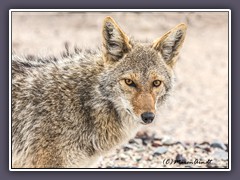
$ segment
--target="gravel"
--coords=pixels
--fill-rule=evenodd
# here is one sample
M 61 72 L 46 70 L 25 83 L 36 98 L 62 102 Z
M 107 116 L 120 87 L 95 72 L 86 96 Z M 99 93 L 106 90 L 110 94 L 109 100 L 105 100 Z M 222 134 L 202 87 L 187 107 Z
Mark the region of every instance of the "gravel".
M 152 136 L 148 136 L 145 134 L 142 136 L 137 136 L 136 138 L 132 139 L 125 145 L 119 148 L 111 155 L 104 157 L 102 161 L 99 164 L 99 168 L 216 168 L 228 168 L 228 154 L 227 149 L 225 144 L 220 141 L 196 143 L 184 142 L 177 142 L 173 141 L 171 137 L 166 137 L 160 138 Z

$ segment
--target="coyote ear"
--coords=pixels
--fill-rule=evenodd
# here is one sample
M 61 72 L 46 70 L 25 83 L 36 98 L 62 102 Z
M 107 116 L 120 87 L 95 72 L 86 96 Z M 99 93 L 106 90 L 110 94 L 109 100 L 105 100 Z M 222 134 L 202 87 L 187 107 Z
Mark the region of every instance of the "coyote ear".
M 104 21 L 102 35 L 103 33 L 103 42 L 104 54 L 107 60 L 111 60 L 116 61 L 123 57 L 124 54 L 128 52 L 131 48 L 131 46 L 129 42 L 129 39 L 116 23 L 111 17 L 106 17 Z
M 161 52 L 162 56 L 167 64 L 171 66 L 172 67 L 174 66 L 177 60 L 179 52 L 181 48 L 185 38 L 187 26 L 184 24 L 179 24 L 179 25 L 169 31 L 164 35 L 160 38 L 156 39 L 153 44 L 153 48 Z

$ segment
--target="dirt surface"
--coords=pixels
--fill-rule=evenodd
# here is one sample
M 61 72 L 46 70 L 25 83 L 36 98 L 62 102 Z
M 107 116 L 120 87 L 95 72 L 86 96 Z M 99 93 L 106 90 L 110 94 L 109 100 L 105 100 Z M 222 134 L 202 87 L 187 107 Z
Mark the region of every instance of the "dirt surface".
M 215 167 L 226 167 L 227 162 L 226 155 L 228 149 L 212 147 L 211 144 L 216 141 L 228 146 L 228 38 L 228 16 L 227 12 L 156 12 L 152 13 L 148 12 L 141 13 L 137 12 L 133 13 L 127 12 L 123 13 L 117 12 L 102 13 L 96 12 L 87 13 L 67 12 L 44 13 L 38 12 L 13 12 L 12 17 L 12 46 L 14 51 L 18 54 L 47 55 L 54 55 L 59 56 L 64 47 L 64 43 L 67 42 L 72 46 L 77 45 L 83 48 L 96 48 L 101 46 L 101 34 L 102 22 L 105 16 L 112 16 L 126 33 L 134 37 L 139 40 L 153 40 L 159 37 L 178 24 L 183 22 L 188 24 L 188 30 L 185 42 L 178 62 L 176 68 L 176 81 L 175 90 L 172 95 L 167 104 L 159 110 L 156 121 L 151 125 L 146 128 L 151 137 L 154 133 L 154 137 L 160 141 L 159 146 L 152 146 L 153 138 L 146 144 L 138 144 L 126 151 L 123 147 L 117 150 L 118 152 L 106 158 L 100 163 L 99 167 L 118 167 L 122 166 L 141 167 L 183 167 L 187 166 L 196 167 L 195 165 L 189 165 L 176 163 L 163 166 L 163 160 L 166 156 L 172 159 L 176 159 L 177 155 L 191 161 L 195 158 L 214 159 L 214 155 L 215 151 L 224 151 L 222 156 L 215 161 Z M 161 141 L 162 137 L 170 137 L 174 143 L 168 146 L 166 152 L 154 155 L 156 148 L 165 147 Z M 121 159 L 120 155 L 125 155 L 129 153 L 141 156 L 141 160 L 134 160 L 132 165 L 127 157 Z M 199 167 L 209 167 L 214 165 L 203 164 Z M 142 148 L 144 153 L 137 151 Z M 183 143 L 189 144 L 184 148 Z M 203 148 L 195 147 L 198 146 L 207 146 Z M 190 153 L 186 154 L 190 148 Z M 179 148 L 183 150 L 178 152 Z

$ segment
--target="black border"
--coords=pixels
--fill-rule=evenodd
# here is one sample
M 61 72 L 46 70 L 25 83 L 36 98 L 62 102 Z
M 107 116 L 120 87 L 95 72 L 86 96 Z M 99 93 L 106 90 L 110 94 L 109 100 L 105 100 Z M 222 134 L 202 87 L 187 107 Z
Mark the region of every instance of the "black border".
M 66 178 L 70 178 L 74 180 L 85 179 L 97 179 L 102 180 L 111 179 L 120 180 L 127 178 L 132 179 L 145 180 L 146 178 L 157 179 L 188 179 L 201 180 L 206 178 L 211 179 L 215 178 L 219 180 L 234 179 L 239 179 L 240 175 L 239 166 L 240 154 L 239 156 L 240 148 L 238 138 L 240 135 L 239 126 L 240 128 L 240 113 L 239 109 L 240 103 L 240 85 L 238 77 L 240 77 L 240 73 L 239 69 L 240 65 L 240 54 L 238 42 L 240 38 L 239 34 L 240 30 L 240 24 L 239 20 L 240 14 L 240 2 L 237 0 L 203 0 L 199 1 L 185 0 L 180 1 L 178 0 L 158 1 L 148 0 L 149 1 L 141 0 L 124 0 L 120 1 L 102 0 L 101 2 L 96 0 L 80 1 L 70 0 L 61 2 L 57 0 L 42 0 L 40 1 L 24 0 L 19 1 L 15 0 L 2 0 L 0 3 L 0 82 L 0 119 L 1 123 L 0 130 L 0 178 L 6 180 L 12 180 L 16 179 L 21 180 L 40 180 L 48 178 L 52 180 L 65 180 Z M 184 8 L 195 9 L 199 8 L 204 9 L 212 9 L 216 8 L 223 9 L 232 9 L 232 23 L 231 34 L 232 38 L 231 43 L 231 94 L 233 98 L 231 100 L 231 107 L 232 129 L 231 133 L 232 149 L 232 163 L 231 172 L 208 172 L 204 173 L 200 172 L 140 172 L 136 173 L 126 172 L 75 172 L 73 173 L 67 172 L 9 172 L 8 147 L 8 132 L 9 120 L 8 109 L 9 105 L 8 96 L 9 92 L 8 87 L 9 74 L 8 69 L 8 47 L 9 38 L 8 34 L 9 30 L 8 23 L 8 9 L 15 9 L 38 8 L 60 8 L 64 9 L 79 8 L 113 8 L 142 8 L 173 9 Z
M 105 171 L 105 169 L 116 171 L 119 169 L 123 170 L 122 169 L 130 171 L 133 169 L 138 169 L 138 170 L 142 169 L 146 169 L 150 171 L 152 170 L 156 170 L 158 169 L 162 171 L 163 170 L 167 169 L 167 170 L 171 169 L 172 170 L 176 170 L 180 171 L 181 169 L 190 170 L 188 171 L 194 170 L 198 170 L 198 169 L 203 171 L 206 170 L 206 171 L 211 169 L 207 168 L 101 168 L 103 169 L 100 168 L 12 168 L 12 162 L 11 165 L 11 170 L 15 170 L 22 169 L 22 170 L 27 169 L 24 171 L 28 171 L 28 169 L 33 169 L 37 171 L 40 169 L 45 170 L 53 170 L 53 171 L 57 169 L 67 169 L 68 171 L 79 169 L 80 171 L 84 171 L 82 170 L 86 169 L 94 171 L 96 169 L 98 169 L 98 171 Z M 231 144 L 229 137 L 229 48 L 230 50 L 229 41 L 229 23 L 230 25 L 229 18 L 229 11 L 217 11 L 217 8 L 216 11 L 204 11 L 187 11 L 189 10 L 183 11 L 153 11 L 146 11 L 142 10 L 137 12 L 141 12 L 166 12 L 211 12 L 213 13 L 218 12 L 227 12 L 228 14 L 228 67 L 227 65 L 228 69 L 228 144 Z M 12 18 L 12 13 L 15 12 L 42 12 L 40 13 L 49 12 L 62 12 L 60 13 L 69 12 L 75 12 L 79 13 L 90 12 L 95 13 L 99 12 L 106 13 L 107 11 L 91 11 L 87 10 L 77 11 L 61 11 L 55 10 L 45 11 L 41 11 L 37 9 L 33 11 L 27 11 L 21 10 L 23 11 L 16 11 L 12 10 L 11 13 L 11 20 Z M 212 168 L 211 171 L 218 170 L 228 170 L 230 169 L 229 164 L 230 166 L 229 159 L 229 150 L 228 153 L 228 168 Z M 114 8 L 113 11 L 108 11 L 110 12 L 134 12 L 130 10 L 128 11 L 120 11 L 122 10 L 114 11 Z M 11 23 L 11 48 L 13 51 L 12 46 L 12 20 Z M 11 154 L 11 163 L 12 161 L 12 152 Z M 12 91 L 12 86 L 11 88 L 11 93 Z M 11 134 L 12 132 L 12 127 L 11 129 Z M 11 59 L 11 57 L 8 58 Z

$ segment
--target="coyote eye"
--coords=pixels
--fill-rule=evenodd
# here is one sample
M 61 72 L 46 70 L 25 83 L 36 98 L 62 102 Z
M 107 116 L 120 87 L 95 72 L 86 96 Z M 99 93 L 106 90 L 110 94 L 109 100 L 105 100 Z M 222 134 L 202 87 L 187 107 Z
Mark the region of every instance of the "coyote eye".
M 125 79 L 125 83 L 129 86 L 136 87 L 136 85 L 133 81 L 129 79 Z
M 161 85 L 161 81 L 160 80 L 157 80 L 153 81 L 153 86 L 155 87 L 159 87 Z

